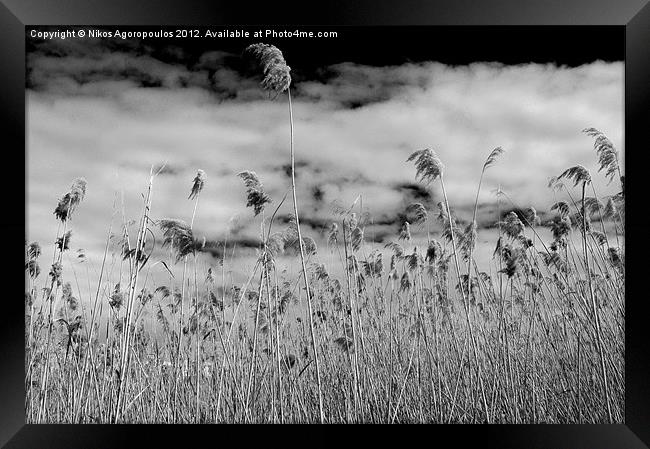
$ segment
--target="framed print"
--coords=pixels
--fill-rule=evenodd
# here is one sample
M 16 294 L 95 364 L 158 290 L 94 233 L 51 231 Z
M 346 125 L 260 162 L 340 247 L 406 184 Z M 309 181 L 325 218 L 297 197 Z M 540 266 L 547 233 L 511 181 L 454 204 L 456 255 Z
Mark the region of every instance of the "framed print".
M 440 2 L 400 10 L 360 4 L 301 18 L 279 15 L 270 4 L 261 9 L 203 3 L 143 2 L 133 9 L 70 1 L 65 12 L 52 4 L 5 2 L 3 7 L 4 103 L 8 156 L 24 151 L 24 172 L 7 163 L 10 190 L 25 185 L 24 200 L 8 190 L 5 233 L 10 251 L 23 245 L 23 308 L 12 294 L 2 338 L 5 352 L 1 442 L 8 447 L 109 447 L 148 444 L 183 444 L 196 438 L 233 444 L 253 438 L 309 442 L 323 424 L 363 433 L 372 423 L 371 438 L 402 429 L 389 424 L 438 424 L 408 427 L 407 436 L 449 438 L 462 446 L 602 448 L 644 448 L 649 440 L 645 303 L 642 268 L 644 237 L 642 156 L 648 119 L 647 50 L 650 8 L 642 2 L 595 6 L 573 2 L 555 10 L 536 2 L 478 10 Z M 279 424 L 254 433 L 227 424 Z M 322 431 L 321 440 L 340 443 L 341 435 Z M 14 257 L 7 257 L 8 273 L 18 275 Z

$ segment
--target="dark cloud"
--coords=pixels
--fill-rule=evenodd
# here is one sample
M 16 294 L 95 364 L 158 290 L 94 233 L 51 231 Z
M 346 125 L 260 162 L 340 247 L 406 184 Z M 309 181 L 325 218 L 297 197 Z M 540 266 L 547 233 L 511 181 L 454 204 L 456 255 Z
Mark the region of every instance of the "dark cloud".
M 205 245 L 200 248 L 199 251 L 216 259 L 223 259 L 225 253 L 231 258 L 234 249 L 256 249 L 260 248 L 261 243 L 259 239 L 242 237 L 234 237 L 236 238 L 220 239 L 206 239 Z M 233 254 L 237 255 L 236 250 Z
M 387 101 L 394 97 L 403 93 L 407 89 L 425 89 L 431 79 L 423 70 L 416 70 L 423 65 L 411 64 L 395 67 L 372 67 L 351 63 L 344 63 L 329 67 L 321 72 L 321 79 L 304 81 L 299 86 L 298 92 L 304 99 L 312 101 L 323 101 L 335 103 L 344 108 L 357 109 L 370 104 Z
M 432 194 L 430 188 L 426 188 L 420 184 L 414 183 L 398 183 L 394 185 L 395 190 L 403 194 L 406 202 L 420 202 L 426 206 L 430 206 L 434 205 L 434 199 Z
M 308 227 L 319 233 L 324 233 L 330 226 L 332 222 L 332 219 L 321 218 L 307 215 L 300 215 L 300 223 L 301 227 Z M 291 219 L 291 215 L 287 214 L 285 215 L 280 215 L 276 217 L 277 223 L 286 224 L 290 223 Z
M 245 68 L 241 60 L 241 56 L 221 51 L 210 51 L 195 55 L 176 45 L 162 46 L 149 46 L 133 40 L 87 38 L 83 41 L 70 39 L 66 40 L 31 41 L 28 47 L 26 84 L 29 89 L 72 94 L 98 94 L 102 92 L 88 86 L 123 81 L 137 87 L 154 88 L 200 88 L 210 92 L 220 99 L 262 99 L 263 95 L 254 79 L 243 75 Z

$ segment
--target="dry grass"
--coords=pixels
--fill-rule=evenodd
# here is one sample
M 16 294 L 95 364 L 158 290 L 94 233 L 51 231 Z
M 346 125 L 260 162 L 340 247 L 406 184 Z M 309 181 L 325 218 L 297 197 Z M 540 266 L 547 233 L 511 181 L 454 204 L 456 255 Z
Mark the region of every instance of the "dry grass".
M 430 238 L 428 249 L 415 249 L 401 228 L 383 252 L 371 251 L 363 236 L 364 223 L 351 208 L 334 215 L 327 246 L 308 251 L 307 272 L 312 295 L 315 338 L 320 361 L 325 422 L 450 422 L 457 423 L 548 422 L 622 422 L 624 389 L 624 257 L 609 233 L 597 232 L 599 213 L 577 198 L 573 205 L 556 203 L 552 242 L 539 238 L 533 212 L 522 218 L 511 212 L 499 223 L 500 235 L 491 266 L 478 266 L 470 255 L 476 237 L 454 249 L 450 227 L 459 243 L 466 240 L 465 232 L 445 206 L 438 218 L 442 241 Z M 36 242 L 26 247 L 26 382 L 28 422 L 318 422 L 320 418 L 316 376 L 304 285 L 299 276 L 292 278 L 276 270 L 276 258 L 297 254 L 295 222 L 275 233 L 270 219 L 265 220 L 257 264 L 244 285 L 234 285 L 225 276 L 230 259 L 206 272 L 196 254 L 200 247 L 188 225 L 179 220 L 150 221 L 146 199 L 137 236 L 116 255 L 107 250 L 106 259 L 123 259 L 119 273 L 102 265 L 99 279 L 92 279 L 95 297 L 74 298 L 75 276 L 64 269 L 62 254 L 70 250 L 60 240 L 72 231 L 71 219 L 64 220 L 55 245 L 55 260 L 47 275 L 39 269 L 40 247 Z M 181 281 L 170 278 L 170 285 L 149 285 L 150 278 L 137 275 L 154 263 L 170 267 L 182 261 L 190 268 Z M 151 260 L 152 233 L 170 254 L 167 260 Z M 409 209 L 418 220 L 432 213 L 419 204 Z M 623 229 L 622 217 L 616 213 L 606 224 Z M 615 208 L 623 209 L 622 195 L 617 195 Z
M 439 180 L 444 198 L 436 214 L 417 203 L 407 207 L 403 222 L 383 251 L 372 250 L 363 237 L 368 218 L 356 204 L 335 211 L 326 244 L 319 248 L 311 237 L 301 234 L 296 199 L 292 139 L 290 152 L 294 215 L 287 229 L 273 232 L 275 214 L 285 199 L 274 203 L 253 171 L 239 173 L 247 188 L 246 205 L 251 207 L 260 224 L 258 259 L 245 282 L 237 285 L 225 274 L 236 261 L 224 256 L 219 265 L 206 268 L 199 255 L 205 244 L 194 237 L 193 226 L 206 174 L 199 170 L 190 190 L 189 225 L 179 219 L 153 220 L 150 202 L 155 175 L 152 171 L 134 236 L 122 222 L 122 247 L 112 251 L 108 236 L 100 271 L 81 279 L 63 263 L 73 233 L 73 214 L 82 213 L 86 182 L 78 179 L 57 205 L 54 213 L 59 221 L 51 269 L 40 271 L 41 248 L 36 242 L 26 246 L 26 419 L 28 423 L 326 422 L 559 423 L 623 422 L 624 402 L 624 274 L 624 193 L 599 201 L 586 168 L 576 165 L 550 181 L 551 190 L 565 189 L 572 201 L 548 205 L 557 214 L 551 222 L 540 225 L 535 209 L 502 215 L 490 265 L 480 267 L 473 256 L 477 239 L 476 213 L 483 172 L 499 160 L 500 147 L 490 152 L 481 172 L 472 222 L 460 224 L 447 200 L 441 158 L 429 149 L 413 153 L 417 178 L 427 185 Z M 263 63 L 265 89 L 290 96 L 290 71 L 278 49 L 261 46 L 249 49 Z M 595 150 L 610 182 L 619 170 L 615 149 L 603 134 L 593 129 L 584 131 L 596 139 Z M 430 232 L 426 248 L 414 248 L 411 225 L 426 223 Z M 293 254 L 296 277 L 277 269 L 276 260 Z M 152 285 L 148 271 L 154 266 L 168 273 L 168 284 Z M 499 213 L 515 206 L 499 191 Z M 553 241 L 543 241 L 538 232 L 540 226 L 551 227 Z M 91 284 L 93 294 L 82 298 L 77 281 Z M 163 246 L 169 257 L 155 259 L 153 245 Z M 182 262 L 182 278 L 172 277 L 173 265 Z M 563 187 L 562 179 L 572 180 L 576 187 Z M 587 187 L 592 187 L 593 197 L 586 197 Z

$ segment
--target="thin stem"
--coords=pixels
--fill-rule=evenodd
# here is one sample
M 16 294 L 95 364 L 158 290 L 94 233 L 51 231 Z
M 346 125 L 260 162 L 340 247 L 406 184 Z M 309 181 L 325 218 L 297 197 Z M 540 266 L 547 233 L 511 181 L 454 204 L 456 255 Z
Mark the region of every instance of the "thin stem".
M 310 329 L 317 379 L 319 402 L 320 422 L 324 423 L 325 419 L 324 415 L 322 391 L 321 379 L 319 362 L 316 343 L 313 320 L 312 303 L 310 288 L 307 276 L 303 243 L 300 228 L 296 193 L 295 172 L 294 137 L 294 128 L 293 113 L 291 100 L 290 87 L 287 90 L 289 105 L 290 131 L 290 148 L 291 170 L 292 195 L 293 199 L 294 212 L 296 224 L 303 276 L 308 306 L 309 319 Z

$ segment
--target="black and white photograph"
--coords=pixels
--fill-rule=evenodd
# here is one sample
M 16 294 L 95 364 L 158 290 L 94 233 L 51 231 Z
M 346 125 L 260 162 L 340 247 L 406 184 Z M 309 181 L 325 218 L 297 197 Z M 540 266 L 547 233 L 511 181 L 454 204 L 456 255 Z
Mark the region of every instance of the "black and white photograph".
M 625 420 L 626 237 L 624 116 L 625 34 L 612 27 L 592 27 L 581 30 L 438 27 L 121 26 L 25 26 L 26 235 L 25 240 L 25 422 L 29 424 L 91 423 L 384 424 L 623 424 Z M 531 39 L 531 54 L 508 54 L 508 42 Z M 555 36 L 545 49 L 545 33 L 565 33 L 566 46 Z

